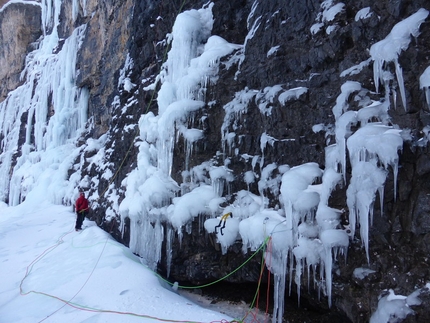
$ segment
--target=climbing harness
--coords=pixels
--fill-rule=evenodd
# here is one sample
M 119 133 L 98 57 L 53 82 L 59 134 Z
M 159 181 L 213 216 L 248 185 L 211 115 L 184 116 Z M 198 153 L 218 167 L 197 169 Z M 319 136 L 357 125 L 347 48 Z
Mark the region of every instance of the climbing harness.
M 219 223 L 216 227 L 215 225 L 215 233 L 219 233 L 217 232 L 217 228 L 220 228 L 220 232 L 222 236 L 223 234 L 223 229 L 225 228 L 226 224 L 226 222 L 229 216 L 232 218 L 233 218 L 232 212 L 231 212 L 224 214 L 221 218 Z

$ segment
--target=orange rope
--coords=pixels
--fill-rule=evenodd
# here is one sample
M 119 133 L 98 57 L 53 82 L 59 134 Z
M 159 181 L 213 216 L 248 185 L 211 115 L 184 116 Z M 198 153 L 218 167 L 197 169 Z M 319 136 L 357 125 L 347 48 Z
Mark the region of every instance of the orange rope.
M 266 313 L 265 311 L 266 317 L 267 317 L 269 310 L 269 306 L 270 296 L 269 298 L 270 292 L 270 282 L 271 274 L 269 269 L 267 270 L 268 278 L 266 296 Z M 272 240 L 270 239 L 268 243 L 269 257 L 269 264 L 268 268 L 271 268 L 272 264 Z
M 206 323 L 196 321 L 182 320 L 164 319 L 142 314 L 136 314 L 138 313 L 91 308 L 71 302 L 82 290 L 92 276 L 103 253 L 107 243 L 108 239 L 106 239 L 105 244 L 94 267 L 84 283 L 81 287 L 70 300 L 66 300 L 54 295 L 42 292 L 31 290 L 24 292 L 23 287 L 24 282 L 31 272 L 35 264 L 65 241 L 64 237 L 73 232 L 73 229 L 61 235 L 55 244 L 47 248 L 39 255 L 27 266 L 25 274 L 19 285 L 20 291 L 20 295 L 25 296 L 31 294 L 31 293 L 45 296 L 59 301 L 65 304 L 41 320 L 40 319 L 39 323 L 44 321 L 59 311 L 66 305 L 79 310 L 88 312 L 112 314 L 124 315 L 128 315 L 137 317 L 153 319 L 161 322 L 184 323 Z M 234 323 L 227 320 L 223 319 L 220 321 L 213 321 L 209 323 Z
M 243 323 L 250 313 L 253 317 L 251 323 L 255 322 L 259 323 L 257 316 L 259 309 L 260 288 L 263 276 L 264 271 L 267 266 L 266 265 L 266 258 L 267 257 L 263 256 L 263 259 L 257 286 L 257 291 L 256 304 L 253 310 L 248 311 L 247 313 L 241 321 Z M 269 302 L 270 280 L 270 272 L 267 268 L 268 274 L 268 283 L 267 294 L 266 305 L 265 316 L 267 319 L 269 312 Z M 269 237 L 268 240 L 268 246 L 270 250 L 270 261 L 269 265 L 271 265 L 271 237 Z M 263 251 L 263 255 L 267 254 L 266 247 Z

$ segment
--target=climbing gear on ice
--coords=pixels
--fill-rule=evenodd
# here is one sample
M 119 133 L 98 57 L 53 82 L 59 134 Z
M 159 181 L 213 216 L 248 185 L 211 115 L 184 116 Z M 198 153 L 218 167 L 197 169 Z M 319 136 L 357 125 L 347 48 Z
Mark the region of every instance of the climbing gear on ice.
M 223 229 L 224 229 L 226 225 L 226 221 L 229 216 L 233 217 L 232 212 L 228 212 L 222 216 L 220 221 L 218 225 L 216 226 L 215 227 L 215 233 L 219 233 L 217 232 L 217 228 L 220 228 L 220 232 L 222 236 L 223 234 Z

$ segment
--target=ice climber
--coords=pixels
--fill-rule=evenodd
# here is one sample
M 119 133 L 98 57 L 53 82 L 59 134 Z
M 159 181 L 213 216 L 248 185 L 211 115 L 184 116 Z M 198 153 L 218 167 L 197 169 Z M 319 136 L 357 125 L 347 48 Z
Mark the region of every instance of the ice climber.
M 77 216 L 75 228 L 76 231 L 82 230 L 82 225 L 85 218 L 88 213 L 89 208 L 89 204 L 87 198 L 86 200 L 85 195 L 83 191 L 80 191 L 80 195 L 75 204 L 75 210 L 77 214 Z

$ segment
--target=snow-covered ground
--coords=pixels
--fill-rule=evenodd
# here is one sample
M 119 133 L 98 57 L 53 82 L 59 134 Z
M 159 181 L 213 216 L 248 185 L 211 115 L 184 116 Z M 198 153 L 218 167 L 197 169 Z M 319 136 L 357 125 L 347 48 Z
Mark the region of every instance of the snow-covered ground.
M 85 219 L 83 232 L 74 231 L 75 216 L 70 207 L 58 205 L 25 203 L 15 207 L 8 207 L 4 204 L 0 204 L 0 322 L 18 323 L 37 322 L 116 322 L 152 322 L 161 320 L 167 322 L 224 322 L 233 320 L 229 316 L 202 307 L 163 286 L 158 277 L 140 262 L 139 258 L 132 254 L 128 248 L 116 242 L 110 235 L 99 228 L 92 222 Z

